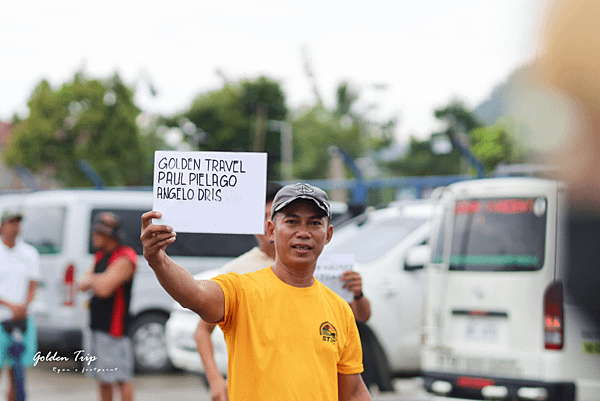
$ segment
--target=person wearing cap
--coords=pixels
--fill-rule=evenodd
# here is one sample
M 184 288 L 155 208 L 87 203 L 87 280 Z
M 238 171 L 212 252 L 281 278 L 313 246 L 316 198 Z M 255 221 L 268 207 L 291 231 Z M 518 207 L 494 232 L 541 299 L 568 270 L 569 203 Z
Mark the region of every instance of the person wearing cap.
M 161 217 L 161 212 L 151 211 L 143 214 L 141 238 L 145 257 L 160 283 L 171 296 L 182 305 L 199 314 L 203 320 L 218 324 L 224 332 L 228 350 L 228 387 L 230 400 L 372 400 L 360 374 L 363 370 L 361 344 L 353 313 L 348 303 L 313 277 L 317 260 L 324 247 L 332 238 L 333 228 L 329 223 L 330 214 L 329 201 L 325 191 L 307 184 L 296 184 L 281 188 L 273 202 L 271 220 L 267 222 L 266 231 L 276 250 L 275 261 L 270 267 L 242 275 L 230 273 L 207 280 L 195 281 L 189 272 L 172 261 L 166 253 L 166 247 L 175 241 L 177 235 L 169 226 L 152 224 L 152 219 Z
M 96 217 L 92 227 L 92 242 L 96 252 L 93 265 L 78 284 L 81 291 L 91 291 L 93 295 L 90 304 L 90 329 L 86 334 L 86 354 L 97 358 L 85 369 L 98 380 L 100 399 L 104 401 L 113 400 L 113 385 L 117 384 L 123 401 L 133 400 L 133 386 L 132 381 L 134 365 L 132 345 L 126 331 L 129 320 L 129 308 L 133 278 L 137 263 L 137 255 L 133 248 L 122 244 L 119 217 L 113 213 L 105 212 Z
M 212 401 L 224 401 L 228 400 L 227 382 L 220 372 L 215 361 L 211 335 L 216 325 L 200 319 L 194 336 L 201 359 L 205 367 L 205 375 L 207 380 Z M 274 242 L 269 239 L 267 233 L 255 236 L 259 245 L 221 267 L 220 274 L 225 274 L 231 272 L 242 274 L 259 270 L 271 265 L 275 262 L 275 249 Z M 354 299 L 349 303 L 358 322 L 366 322 L 369 318 L 371 313 L 369 299 L 362 294 L 362 279 L 358 272 L 350 270 L 342 274 L 343 287 L 354 293 Z M 275 196 L 282 186 L 268 181 L 266 194 L 265 223 L 271 219 L 272 206 Z
M 40 257 L 38 251 L 32 246 L 22 241 L 19 237 L 23 215 L 19 212 L 14 210 L 7 210 L 2 213 L 0 224 L 0 362 L 0 368 L 9 365 L 9 375 L 7 395 L 8 400 L 16 400 L 16 390 L 13 370 L 8 363 L 12 364 L 7 355 L 8 348 L 12 341 L 12 331 L 16 328 L 22 332 L 25 349 L 20 358 L 22 365 L 31 366 L 37 348 L 36 331 L 33 319 L 28 313 L 28 307 L 34 297 L 40 275 L 39 269 L 40 263 Z

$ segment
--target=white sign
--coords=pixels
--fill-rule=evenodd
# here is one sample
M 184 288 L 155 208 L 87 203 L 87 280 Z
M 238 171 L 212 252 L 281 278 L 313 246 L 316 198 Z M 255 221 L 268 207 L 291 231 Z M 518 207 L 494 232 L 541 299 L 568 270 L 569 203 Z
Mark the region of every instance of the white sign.
M 340 254 L 324 255 L 322 254 L 318 259 L 316 268 L 314 272 L 314 277 L 329 288 L 335 292 L 348 302 L 353 301 L 353 292 L 343 288 L 343 282 L 340 280 L 343 272 L 354 269 L 354 258 L 352 254 Z
M 172 226 L 175 232 L 228 233 L 249 234 L 263 234 L 265 210 L 267 153 L 219 152 L 202 152 L 156 151 L 154 161 L 154 176 L 153 185 L 154 201 L 153 210 L 162 212 L 162 218 L 157 220 L 155 224 L 166 224 Z

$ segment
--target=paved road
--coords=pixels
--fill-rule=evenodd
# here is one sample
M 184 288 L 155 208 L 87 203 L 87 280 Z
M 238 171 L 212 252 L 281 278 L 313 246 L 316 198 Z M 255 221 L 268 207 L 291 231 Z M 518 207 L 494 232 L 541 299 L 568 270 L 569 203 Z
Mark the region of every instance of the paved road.
M 68 364 L 40 362 L 37 366 L 29 368 L 26 373 L 26 382 L 28 401 L 66 401 L 97 400 L 96 385 L 94 380 L 81 373 L 80 369 Z M 134 379 L 136 400 L 141 401 L 209 401 L 209 394 L 197 375 L 182 373 L 174 374 L 150 375 L 137 375 Z M 396 380 L 395 385 L 398 390 L 394 393 L 379 394 L 373 389 L 373 401 L 430 401 L 435 400 L 422 390 L 420 378 Z M 4 399 L 7 386 L 6 371 L 0 377 L 0 399 Z M 60 369 L 69 369 L 70 371 L 56 371 Z M 120 397 L 115 397 L 116 401 Z

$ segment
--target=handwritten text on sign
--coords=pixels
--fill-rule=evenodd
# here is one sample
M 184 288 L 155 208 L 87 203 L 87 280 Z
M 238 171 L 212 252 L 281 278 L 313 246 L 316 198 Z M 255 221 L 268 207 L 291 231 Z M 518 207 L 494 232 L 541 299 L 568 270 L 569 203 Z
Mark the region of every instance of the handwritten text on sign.
M 263 153 L 221 152 L 192 152 L 156 151 L 154 163 L 154 210 L 160 211 L 164 216 L 156 223 L 172 225 L 175 231 L 188 232 L 258 234 L 264 232 L 264 217 L 266 182 L 266 169 L 267 155 Z
M 343 272 L 354 269 L 354 258 L 352 254 L 322 254 L 318 259 L 316 268 L 314 272 L 314 277 L 342 297 L 348 302 L 351 302 L 353 298 L 353 292 L 346 289 L 342 288 L 343 284 L 340 280 Z

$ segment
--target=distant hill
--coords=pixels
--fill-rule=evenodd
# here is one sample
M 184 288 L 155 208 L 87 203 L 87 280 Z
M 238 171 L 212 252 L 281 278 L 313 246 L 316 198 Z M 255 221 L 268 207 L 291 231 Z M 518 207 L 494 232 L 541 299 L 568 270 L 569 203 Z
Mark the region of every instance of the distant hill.
M 494 124 L 498 118 L 508 115 L 510 111 L 511 100 L 518 96 L 521 90 L 521 85 L 519 84 L 534 67 L 534 64 L 524 64 L 509 75 L 505 82 L 495 87 L 492 92 L 489 98 L 477 106 L 473 111 L 478 118 L 487 125 Z

